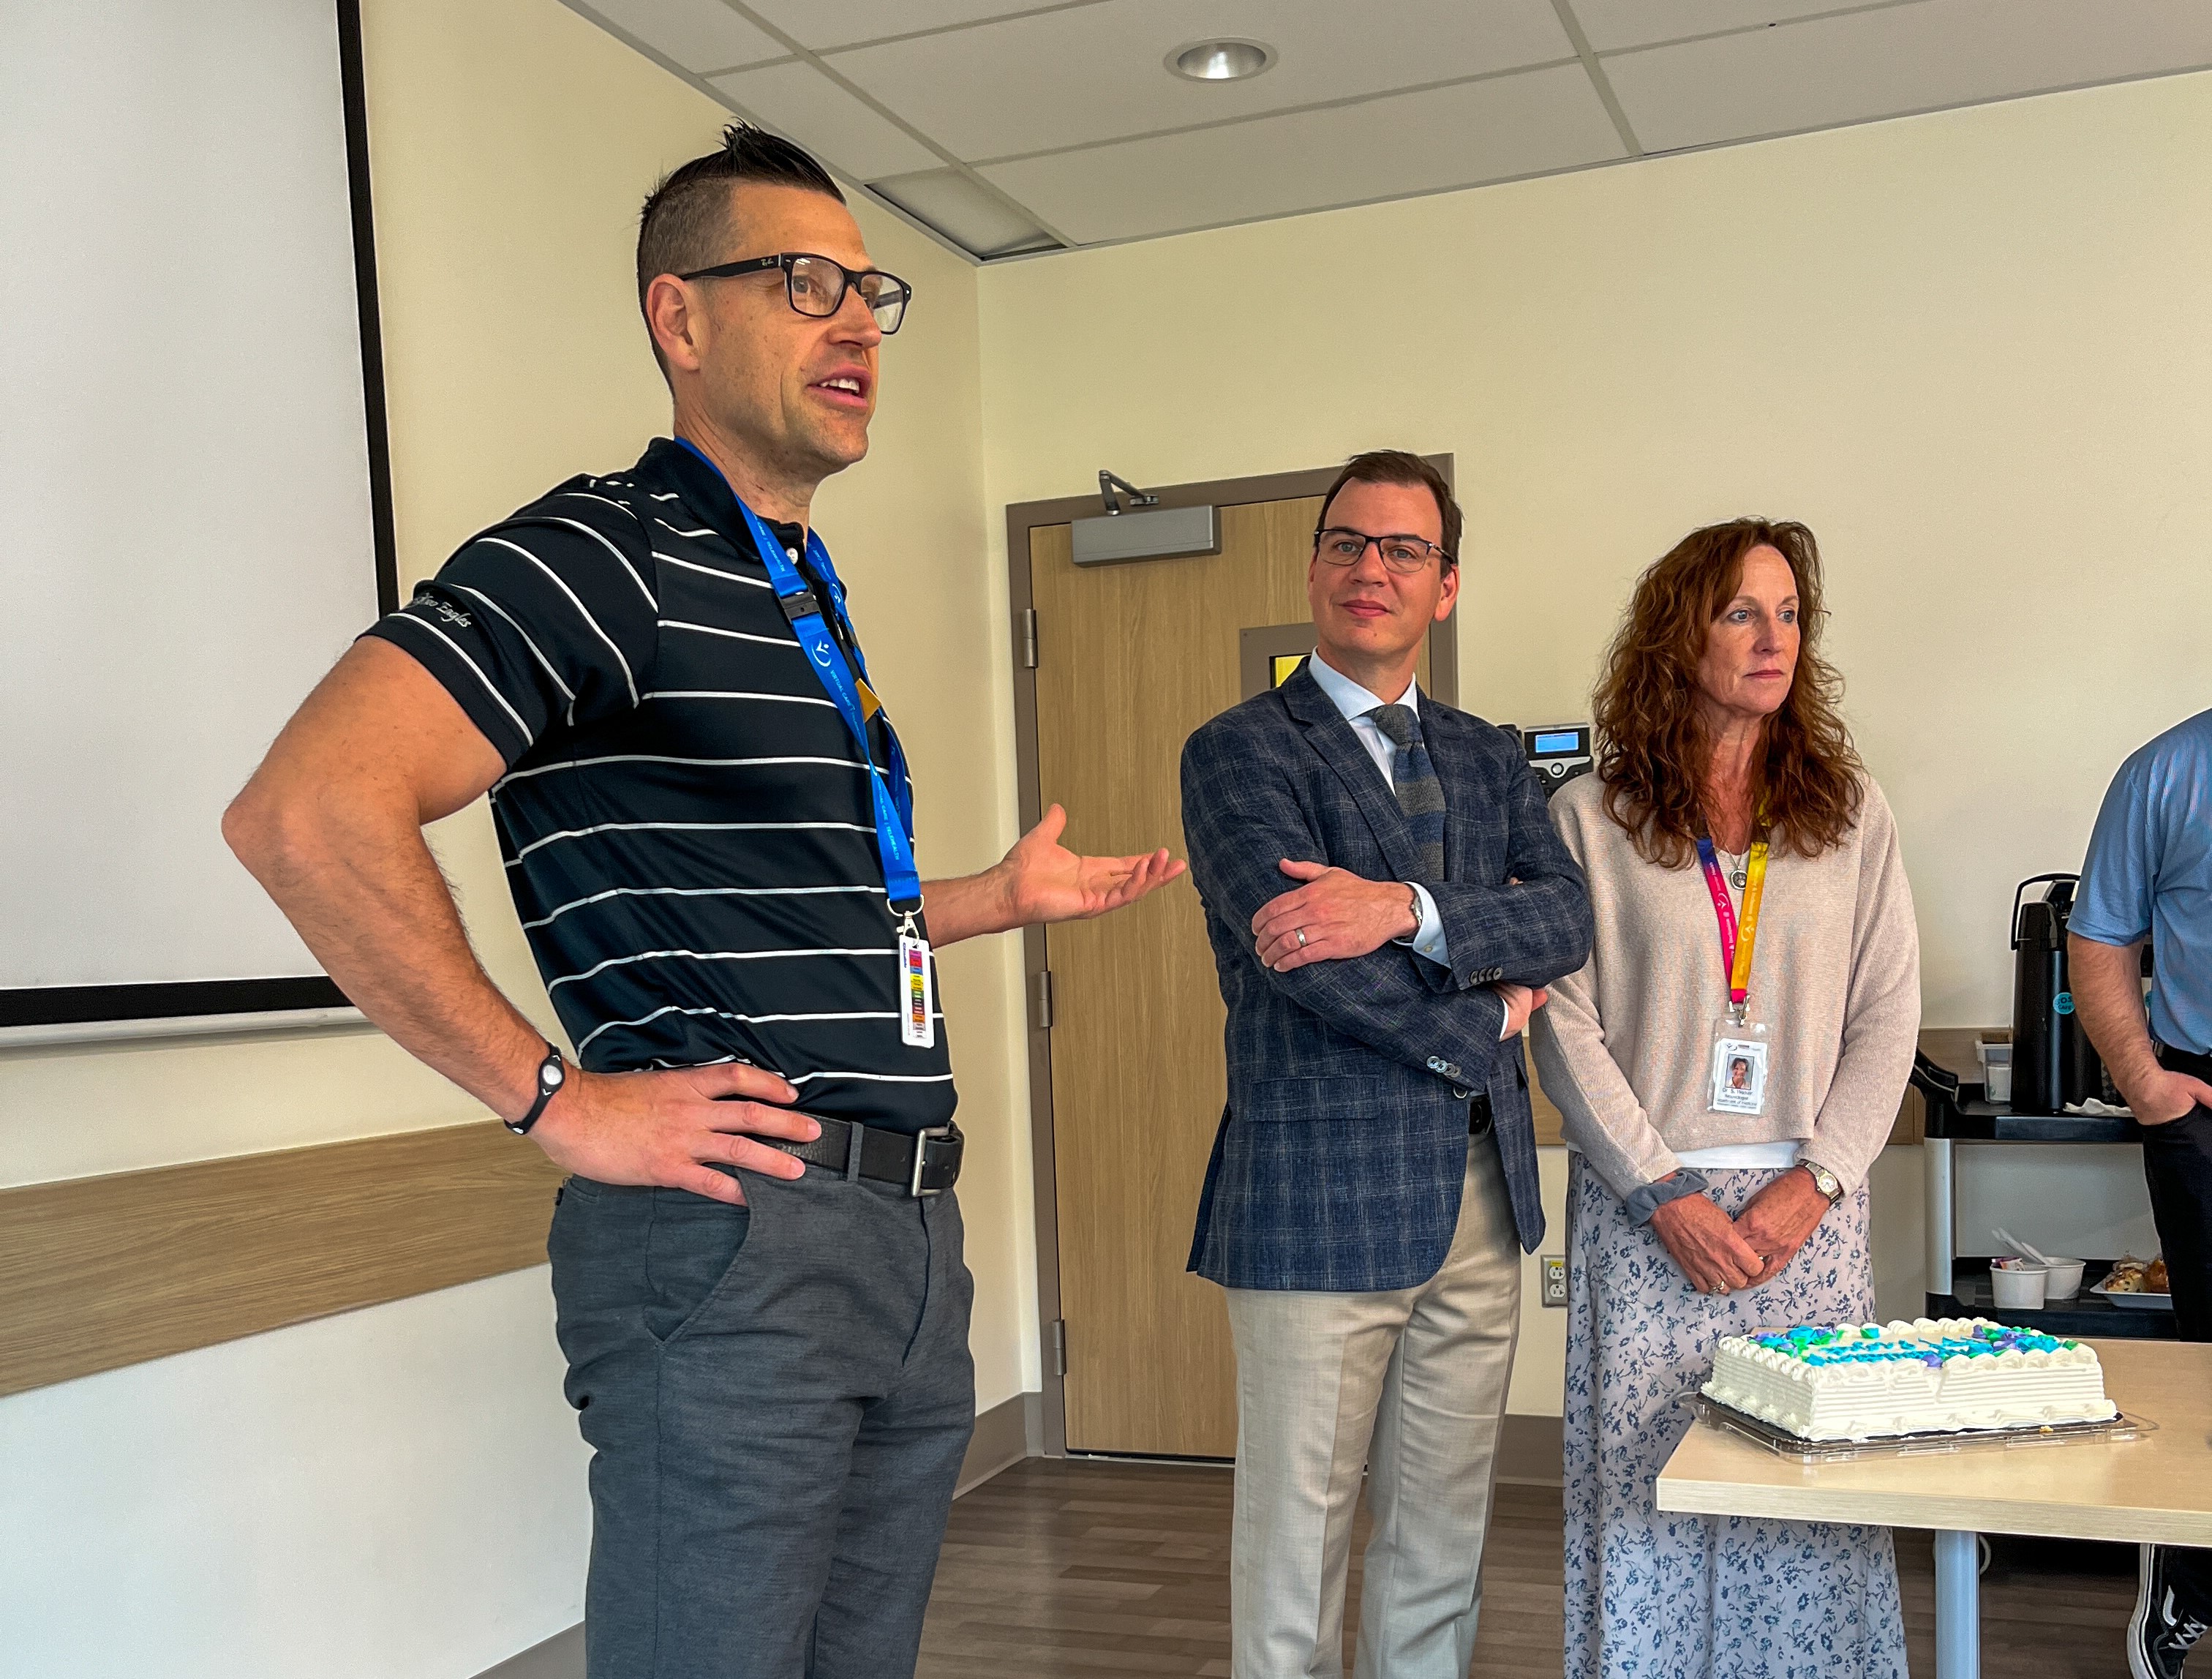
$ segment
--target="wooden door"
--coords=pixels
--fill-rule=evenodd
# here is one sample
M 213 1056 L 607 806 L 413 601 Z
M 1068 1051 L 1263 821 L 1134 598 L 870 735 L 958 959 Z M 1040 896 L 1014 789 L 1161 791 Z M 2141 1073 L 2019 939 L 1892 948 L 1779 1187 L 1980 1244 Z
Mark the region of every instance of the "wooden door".
M 1054 1014 L 1050 1046 L 1067 1448 L 1078 1451 L 1228 1458 L 1236 1450 L 1234 1365 L 1221 1289 L 1185 1271 L 1201 1180 L 1224 1098 L 1224 1014 L 1197 891 L 1186 876 L 1135 907 L 1099 921 L 1051 928 L 1046 936 Z M 1126 855 L 1165 843 L 1183 855 L 1178 765 L 1183 742 L 1198 726 L 1240 701 L 1240 630 L 1308 620 L 1305 575 L 1319 497 L 1221 508 L 1221 553 L 1201 558 L 1075 568 L 1067 525 L 1033 528 L 1029 553 L 1037 628 L 1036 704 L 1040 796 L 1070 812 L 1066 843 L 1083 853 Z

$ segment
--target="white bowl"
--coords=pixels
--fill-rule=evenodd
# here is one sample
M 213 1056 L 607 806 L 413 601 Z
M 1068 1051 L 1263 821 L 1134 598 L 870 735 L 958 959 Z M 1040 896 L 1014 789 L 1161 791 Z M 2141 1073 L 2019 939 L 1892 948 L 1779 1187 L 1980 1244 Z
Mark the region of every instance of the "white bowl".
M 2049 1255 L 2050 1263 L 2047 1271 L 2045 1298 L 2047 1302 L 2075 1299 L 2080 1292 L 2085 1264 L 2081 1260 Z
M 1994 1308 L 2000 1310 L 2040 1310 L 2045 1303 L 2048 1272 L 2041 1267 L 2021 1265 L 1990 1270 Z M 2075 1277 L 2078 1287 L 2079 1271 Z

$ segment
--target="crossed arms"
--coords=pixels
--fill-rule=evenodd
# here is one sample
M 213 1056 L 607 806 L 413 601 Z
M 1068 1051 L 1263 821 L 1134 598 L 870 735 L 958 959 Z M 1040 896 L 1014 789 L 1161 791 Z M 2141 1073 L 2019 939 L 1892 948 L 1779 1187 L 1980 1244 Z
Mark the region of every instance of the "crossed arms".
M 1583 965 L 1594 931 L 1583 874 L 1553 830 L 1533 776 L 1508 774 L 1502 795 L 1508 829 L 1507 864 L 1498 884 L 1422 880 L 1436 903 L 1448 938 L 1449 970 L 1389 943 L 1314 959 L 1262 963 L 1256 935 L 1254 958 L 1273 986 L 1296 1005 L 1393 1060 L 1475 1087 L 1485 1083 L 1510 1007 L 1493 985 L 1538 988 Z M 1210 727 L 1194 736 L 1184 750 L 1182 775 L 1184 824 L 1192 874 L 1208 907 L 1231 928 L 1255 928 L 1279 898 L 1304 897 L 1329 885 L 1325 844 L 1283 774 L 1252 762 L 1243 740 Z M 1316 878 L 1305 887 L 1292 886 L 1310 867 Z M 1398 903 L 1407 896 L 1392 883 Z

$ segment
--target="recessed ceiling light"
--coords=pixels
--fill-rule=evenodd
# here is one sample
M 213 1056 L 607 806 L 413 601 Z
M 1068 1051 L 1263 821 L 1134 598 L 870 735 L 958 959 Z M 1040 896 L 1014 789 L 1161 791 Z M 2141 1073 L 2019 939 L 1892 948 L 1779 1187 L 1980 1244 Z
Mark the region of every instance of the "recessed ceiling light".
M 1261 74 L 1275 62 L 1276 52 L 1263 44 L 1241 40 L 1202 41 L 1171 52 L 1164 61 L 1170 71 L 1187 79 L 1202 82 L 1223 82 L 1245 79 Z

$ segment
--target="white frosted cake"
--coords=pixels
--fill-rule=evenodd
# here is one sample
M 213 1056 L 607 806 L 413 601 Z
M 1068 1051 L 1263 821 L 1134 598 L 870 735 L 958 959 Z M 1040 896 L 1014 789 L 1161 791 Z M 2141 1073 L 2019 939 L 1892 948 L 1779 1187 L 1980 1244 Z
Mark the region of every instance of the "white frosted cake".
M 1712 1378 L 1701 1391 L 1709 1398 L 1808 1440 L 1855 1440 L 1921 1433 L 1990 1430 L 2112 1419 L 2118 1412 L 2105 1393 L 2100 1360 L 2090 1347 L 1977 1317 L 1896 1321 L 1886 1325 L 1806 1326 L 1724 1339 L 1719 1345 Z

